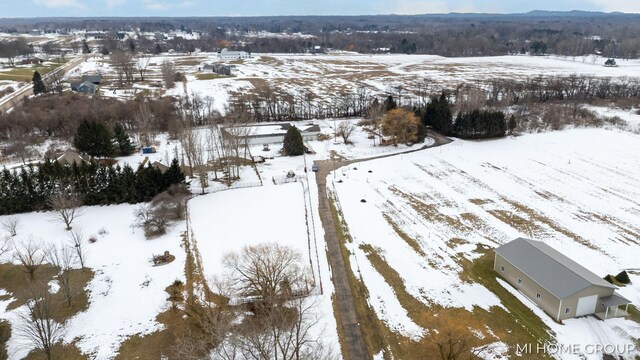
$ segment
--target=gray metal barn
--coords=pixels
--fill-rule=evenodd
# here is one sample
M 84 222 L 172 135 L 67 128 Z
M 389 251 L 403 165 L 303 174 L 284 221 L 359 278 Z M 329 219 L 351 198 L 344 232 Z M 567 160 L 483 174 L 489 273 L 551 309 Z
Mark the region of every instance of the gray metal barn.
M 543 242 L 522 238 L 518 238 L 496 249 L 494 268 L 502 277 L 557 321 L 582 316 L 594 314 L 602 319 L 627 315 L 628 305 L 632 302 L 615 292 L 616 287 Z

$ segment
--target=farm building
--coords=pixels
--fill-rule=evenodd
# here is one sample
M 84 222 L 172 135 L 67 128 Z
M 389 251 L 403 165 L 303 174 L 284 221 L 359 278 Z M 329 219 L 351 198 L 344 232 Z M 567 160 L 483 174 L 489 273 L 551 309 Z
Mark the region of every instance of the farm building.
M 248 143 L 251 145 L 282 143 L 287 130 L 292 126 L 298 127 L 304 140 L 317 140 L 318 136 L 321 132 L 319 125 L 312 123 L 301 124 L 281 123 L 271 123 L 273 124 L 256 125 L 241 127 L 222 127 L 221 130 L 223 136 L 235 136 L 244 138 L 248 138 Z
M 220 58 L 224 60 L 231 60 L 249 58 L 251 57 L 250 54 L 244 51 L 229 51 L 229 50 L 225 48 L 225 49 L 221 50 L 219 54 Z
M 616 287 L 543 242 L 523 238 L 519 238 L 501 246 L 495 250 L 495 257 L 494 270 L 517 289 L 548 314 L 556 321 L 593 314 L 602 319 L 627 315 L 628 306 L 631 302 L 615 292 Z

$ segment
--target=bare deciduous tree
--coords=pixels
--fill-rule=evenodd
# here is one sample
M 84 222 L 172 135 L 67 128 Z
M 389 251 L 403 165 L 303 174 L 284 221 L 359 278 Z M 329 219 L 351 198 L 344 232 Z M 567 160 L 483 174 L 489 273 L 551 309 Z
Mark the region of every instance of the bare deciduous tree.
M 21 242 L 16 246 L 14 254 L 15 259 L 24 267 L 24 270 L 32 281 L 35 277 L 35 273 L 42 265 L 47 255 L 47 251 L 44 250 L 42 243 L 39 242 L 30 237 L 26 243 Z
M 356 127 L 355 125 L 348 121 L 343 121 L 337 126 L 337 130 L 336 135 L 342 137 L 344 144 L 348 144 L 351 143 L 349 139 L 352 133 L 355 131 Z
M 164 60 L 161 66 L 161 70 L 162 78 L 165 84 L 165 89 L 170 89 L 174 87 L 175 83 L 175 68 L 173 63 L 167 60 Z
M 52 360 L 52 350 L 56 343 L 62 339 L 63 333 L 63 326 L 53 319 L 53 300 L 46 284 L 32 284 L 27 291 L 29 300 L 27 302 L 26 309 L 19 313 L 19 325 L 18 329 L 20 334 L 37 348 L 44 352 L 48 360 Z
M 79 229 L 75 229 L 70 232 L 70 245 L 73 249 L 79 262 L 82 269 L 84 270 L 87 256 L 87 250 L 85 246 L 86 242 L 83 232 Z
M 143 54 L 141 54 L 137 60 L 135 62 L 135 67 L 137 71 L 140 76 L 140 80 L 143 81 L 145 80 L 145 76 L 147 72 L 148 67 L 150 60 L 151 59 Z
M 294 288 L 302 288 L 308 285 L 301 254 L 292 248 L 275 243 L 268 243 L 244 247 L 241 252 L 230 252 L 223 257 L 223 265 L 227 271 L 226 275 L 230 281 L 230 285 L 235 293 L 241 296 L 255 296 L 260 298 L 269 306 L 275 304 L 280 297 L 284 296 Z
M 2 228 L 6 231 L 8 232 L 11 237 L 15 237 L 17 235 L 17 231 L 20 223 L 19 218 L 13 216 L 5 219 L 2 223 Z
M 68 190 L 63 188 L 49 197 L 47 201 L 48 206 L 55 211 L 55 219 L 65 225 L 67 231 L 72 229 L 71 225 L 75 218 L 81 215 L 81 212 L 79 208 L 82 204 L 82 197 L 73 190 Z
M 136 69 L 133 58 L 132 54 L 130 52 L 119 50 L 114 50 L 111 56 L 111 61 L 113 66 L 117 73 L 119 82 L 121 83 L 125 82 L 129 84 L 133 82 L 134 78 L 134 73 Z
M 59 272 L 57 277 L 61 292 L 64 297 L 68 307 L 71 307 L 74 298 L 79 293 L 81 289 L 75 279 L 72 275 L 72 271 L 76 263 L 77 256 L 73 249 L 63 246 L 61 248 L 53 247 L 48 251 L 48 259 L 51 265 L 55 266 Z

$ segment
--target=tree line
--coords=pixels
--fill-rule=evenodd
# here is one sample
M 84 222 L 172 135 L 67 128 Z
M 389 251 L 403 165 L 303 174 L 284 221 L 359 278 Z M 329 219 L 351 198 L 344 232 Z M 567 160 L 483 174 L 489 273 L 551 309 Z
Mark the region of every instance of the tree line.
M 48 160 L 34 166 L 23 167 L 19 170 L 11 171 L 5 168 L 0 174 L 0 215 L 27 212 L 49 210 L 54 209 L 55 205 L 51 200 L 53 194 L 63 194 L 67 200 L 72 200 L 77 205 L 102 205 L 146 202 L 172 185 L 184 182 L 185 177 L 176 159 L 174 159 L 169 168 L 163 173 L 158 169 L 149 164 L 140 167 L 135 171 L 129 166 L 104 167 L 94 163 L 86 163 L 67 165 L 63 165 L 55 161 Z

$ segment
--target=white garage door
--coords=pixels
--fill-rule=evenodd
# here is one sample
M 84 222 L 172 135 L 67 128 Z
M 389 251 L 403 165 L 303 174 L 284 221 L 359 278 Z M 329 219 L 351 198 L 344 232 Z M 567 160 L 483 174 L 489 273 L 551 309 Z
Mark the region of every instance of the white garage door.
M 596 294 L 591 296 L 583 297 L 579 298 L 576 311 L 576 317 L 590 314 L 594 314 L 598 297 Z

